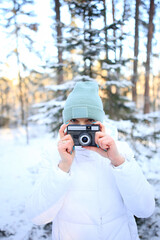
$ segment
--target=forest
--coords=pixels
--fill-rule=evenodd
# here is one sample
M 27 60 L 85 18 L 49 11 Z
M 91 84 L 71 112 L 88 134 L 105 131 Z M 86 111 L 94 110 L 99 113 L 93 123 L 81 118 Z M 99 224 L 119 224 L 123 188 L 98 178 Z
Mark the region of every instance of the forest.
M 160 240 L 160 197 L 159 193 L 160 171 L 159 159 L 160 155 L 160 50 L 160 19 L 159 15 L 160 5 L 159 0 L 72 0 L 47 0 L 43 1 L 33 0 L 0 0 L 0 13 L 1 17 L 0 30 L 1 41 L 0 48 L 0 155 L 4 170 L 0 176 L 3 195 L 1 199 L 3 216 L 0 222 L 0 238 L 5 239 L 26 240 L 51 238 L 51 226 L 36 227 L 27 222 L 24 212 L 24 199 L 29 193 L 29 188 L 32 188 L 39 170 L 39 160 L 32 159 L 34 155 L 39 158 L 39 153 L 50 138 L 56 139 L 58 130 L 62 123 L 62 112 L 66 98 L 78 81 L 96 81 L 99 85 L 99 93 L 102 99 L 105 113 L 105 121 L 108 125 L 112 134 L 117 134 L 119 139 L 127 141 L 133 149 L 136 159 L 148 180 L 152 184 L 155 191 L 156 211 L 150 219 L 136 219 L 140 238 L 144 240 Z M 8 191 L 14 182 L 18 184 L 18 177 L 22 178 L 22 182 L 27 189 L 25 195 L 22 187 L 18 194 L 17 204 L 11 201 L 12 195 L 2 186 L 4 182 L 8 181 Z M 14 160 L 15 164 L 13 168 L 15 173 L 11 173 L 9 169 L 13 163 L 10 158 Z M 23 152 L 27 153 L 22 164 L 21 159 Z M 19 163 L 23 170 L 19 173 Z M 26 180 L 29 176 L 30 180 L 28 185 Z M 12 174 L 9 181 L 8 174 Z M 7 213 L 3 210 L 8 207 Z M 28 161 L 27 156 L 33 160 Z M 22 227 L 26 223 L 26 228 Z

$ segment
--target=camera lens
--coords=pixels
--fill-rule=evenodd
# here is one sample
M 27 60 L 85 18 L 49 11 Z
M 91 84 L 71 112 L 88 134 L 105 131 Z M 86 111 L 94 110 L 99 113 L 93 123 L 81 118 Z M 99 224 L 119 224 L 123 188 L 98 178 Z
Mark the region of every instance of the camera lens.
M 87 137 L 83 137 L 82 140 L 82 142 L 86 143 L 88 140 L 88 138 Z
M 85 133 L 86 134 L 82 133 L 84 134 L 80 135 L 79 140 L 80 145 L 84 146 L 88 146 L 91 142 L 91 138 L 89 134 Z

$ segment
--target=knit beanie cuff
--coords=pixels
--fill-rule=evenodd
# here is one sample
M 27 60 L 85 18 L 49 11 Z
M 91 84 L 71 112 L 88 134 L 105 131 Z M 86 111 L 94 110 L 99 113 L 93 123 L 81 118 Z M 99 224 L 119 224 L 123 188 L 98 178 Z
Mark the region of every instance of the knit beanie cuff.
M 104 116 L 105 115 L 103 110 L 94 106 L 89 105 L 85 106 L 84 106 L 80 105 L 82 106 L 69 107 L 64 109 L 63 112 L 63 119 L 64 123 L 72 119 L 81 118 L 93 119 L 97 121 L 103 122 Z

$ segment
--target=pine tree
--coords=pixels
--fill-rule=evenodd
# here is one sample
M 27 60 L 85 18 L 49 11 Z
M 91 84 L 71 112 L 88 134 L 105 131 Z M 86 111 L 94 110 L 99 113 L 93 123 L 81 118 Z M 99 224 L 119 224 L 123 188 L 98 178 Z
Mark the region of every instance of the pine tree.
M 133 72 L 134 70 L 133 74 L 132 83 L 133 83 L 132 90 L 132 99 L 136 104 L 137 100 L 137 88 L 138 72 L 138 60 L 139 44 L 139 10 L 140 0 L 136 0 L 135 17 L 135 34 L 134 51 L 134 63 Z
M 43 124 L 49 127 L 47 129 L 55 135 L 62 124 L 63 123 L 62 116 L 62 112 L 66 98 L 69 93 L 73 88 L 75 83 L 71 81 L 63 84 L 55 85 L 50 85 L 46 86 L 46 92 L 50 92 L 50 96 L 52 96 L 50 99 L 44 102 L 38 103 L 33 106 L 34 109 L 37 109 L 36 114 L 35 114 L 28 119 L 33 122 L 38 122 L 39 124 Z
M 79 58 L 79 64 L 77 70 L 78 74 L 88 76 L 95 79 L 98 75 L 98 72 L 95 66 L 96 66 L 100 58 L 100 54 L 104 51 L 106 51 L 106 47 L 104 44 L 104 34 L 108 31 L 105 23 L 105 27 L 99 28 L 95 27 L 96 20 L 102 19 L 103 14 L 105 14 L 104 6 L 104 1 L 99 1 L 93 0 L 95 1 L 69 1 L 69 8 L 72 16 L 76 17 L 81 20 L 83 24 L 83 28 L 76 26 L 70 26 L 69 33 L 71 33 L 72 37 L 67 39 L 67 43 L 68 45 L 67 50 L 72 51 L 74 48 Z
M 150 109 L 150 99 L 149 90 L 150 68 L 150 59 L 152 43 L 153 33 L 153 24 L 154 10 L 155 6 L 154 5 L 154 0 L 150 0 L 150 4 L 149 17 L 148 32 L 147 43 L 147 54 L 146 67 L 145 72 L 146 70 L 145 77 L 145 85 L 144 102 L 144 113 L 149 113 Z
M 119 44 L 124 36 L 122 36 L 120 29 L 122 25 L 122 21 L 117 21 L 107 26 L 104 22 L 104 26 L 100 27 L 99 29 L 95 28 L 94 23 L 101 16 L 105 18 L 105 8 L 104 1 L 67 1 L 71 13 L 72 19 L 70 26 L 64 26 L 67 33 L 67 37 L 63 35 L 63 50 L 67 55 L 67 59 L 63 60 L 67 69 L 71 69 L 71 78 L 67 80 L 73 82 L 78 80 L 87 81 L 85 80 L 97 81 L 101 84 L 102 96 L 104 103 L 104 108 L 106 112 L 110 117 L 118 119 L 121 117 L 126 118 L 133 109 L 132 104 L 125 95 L 129 88 L 131 82 L 124 80 L 124 77 L 120 70 L 125 61 L 124 61 L 120 55 L 120 60 L 116 62 L 112 60 L 106 59 L 100 62 L 100 54 L 107 51 L 111 51 L 114 46 L 113 40 L 106 39 L 105 31 L 109 32 L 119 30 L 120 34 L 117 34 L 116 42 Z M 54 120 L 50 122 L 52 130 L 56 130 L 62 120 L 61 116 L 62 108 L 60 101 L 64 101 L 66 98 L 68 89 L 61 91 L 55 86 L 51 88 L 53 93 L 52 97 L 53 101 L 49 102 L 50 108 L 42 108 L 48 103 L 42 104 L 41 111 L 42 112 L 46 109 L 46 117 L 50 115 Z M 73 23 L 73 19 L 77 17 L 83 24 L 83 28 L 80 27 Z M 103 76 L 101 72 L 106 67 L 107 76 Z M 53 117 L 53 113 L 51 109 L 51 103 L 53 103 L 52 107 L 54 110 L 54 119 Z M 73 52 L 76 57 L 72 56 Z M 100 67 L 96 68 L 99 63 Z M 52 112 L 51 116 L 48 112 Z M 57 99 L 58 101 L 58 107 L 57 104 Z M 122 18 L 126 20 L 125 17 Z M 66 84 L 70 82 L 67 81 Z M 62 87 L 63 85 L 58 86 Z M 122 53 L 122 46 L 121 51 Z
M 17 75 L 19 87 L 19 97 L 21 113 L 21 123 L 24 124 L 26 119 L 25 116 L 25 109 L 24 90 L 23 90 L 25 87 L 24 80 L 22 76 L 22 71 L 24 71 L 28 70 L 26 64 L 24 60 L 22 60 L 22 53 L 24 50 L 24 48 L 29 50 L 27 51 L 30 52 L 33 41 L 30 34 L 32 32 L 36 32 L 38 29 L 38 24 L 34 22 L 34 13 L 31 11 L 24 10 L 26 6 L 28 6 L 34 4 L 34 0 L 22 0 L 24 1 L 16 0 L 9 0 L 8 3 L 7 7 L 3 7 L 1 9 L 1 14 L 6 18 L 3 18 L 2 25 L 6 28 L 6 32 L 10 37 L 11 38 L 12 36 L 13 47 L 10 51 L 8 55 L 8 57 L 14 55 L 16 59 L 17 69 Z M 25 33 L 26 29 L 30 31 L 30 33 Z M 25 21 L 22 20 L 22 16 L 24 18 L 25 16 Z M 1 1 L 2 5 L 3 6 L 4 2 L 5 1 Z
M 103 63 L 103 69 L 106 69 L 108 73 L 108 77 L 102 76 L 105 80 L 104 84 L 101 86 L 103 103 L 104 103 L 104 111 L 105 111 L 107 115 L 109 115 L 111 119 L 116 119 L 114 120 L 122 119 L 126 119 L 130 118 L 133 113 L 135 108 L 135 104 L 127 98 L 126 94 L 129 90 L 131 87 L 131 82 L 125 79 L 121 73 L 121 76 L 119 72 L 122 65 L 118 63 L 117 64 L 113 62 L 112 64 Z
M 125 119 L 129 117 L 133 112 L 135 105 L 129 99 L 126 95 L 130 90 L 131 86 L 131 82 L 127 80 L 124 73 L 121 69 L 124 69 L 126 64 L 131 59 L 123 59 L 123 52 L 122 41 L 125 39 L 126 35 L 123 30 L 123 26 L 129 18 L 130 14 L 130 9 L 128 3 L 124 0 L 124 9 L 122 14 L 122 18 L 116 21 L 116 12 L 115 3 L 116 2 L 112 1 L 112 9 L 113 23 L 107 26 L 108 37 L 107 41 L 106 46 L 110 46 L 108 56 L 111 56 L 110 51 L 115 56 L 111 58 L 107 58 L 107 53 L 105 59 L 101 61 L 101 65 L 103 70 L 107 70 L 101 76 L 103 83 L 101 87 L 102 91 L 102 96 L 104 104 L 104 109 L 106 113 L 113 119 L 121 119 L 119 118 Z M 109 41 L 109 40 L 113 33 L 113 41 Z M 119 53 L 119 59 L 118 56 L 118 51 Z
M 57 41 L 58 58 L 58 66 L 57 70 L 58 70 L 57 78 L 58 78 L 57 82 L 58 84 L 62 84 L 63 82 L 63 77 L 64 79 L 63 72 L 63 49 L 61 45 L 62 45 L 62 39 L 63 41 L 62 32 L 62 25 L 61 20 L 60 1 L 58 0 L 53 1 L 55 2 L 55 6 L 56 20 L 56 25 Z
M 1 79 L 0 77 L 0 127 L 1 127 L 9 123 L 9 112 L 11 108 L 11 106 L 8 102 L 8 93 L 10 92 L 10 88 L 8 79 L 2 77 Z

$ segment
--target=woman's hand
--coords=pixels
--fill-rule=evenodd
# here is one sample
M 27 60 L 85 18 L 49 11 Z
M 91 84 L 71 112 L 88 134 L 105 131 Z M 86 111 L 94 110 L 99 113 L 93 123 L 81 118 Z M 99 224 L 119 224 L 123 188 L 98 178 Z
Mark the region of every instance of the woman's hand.
M 83 148 L 94 151 L 98 153 L 102 156 L 110 159 L 111 163 L 115 166 L 119 166 L 120 165 L 125 161 L 123 157 L 122 157 L 118 151 L 116 144 L 113 138 L 109 135 L 105 133 L 105 127 L 101 122 L 97 122 L 94 124 L 99 124 L 100 126 L 100 132 L 96 132 L 95 137 L 95 142 L 97 145 L 97 147 L 88 146 Z
M 61 160 L 58 166 L 59 166 L 60 169 L 66 172 L 69 172 L 71 166 L 75 155 L 74 147 L 74 143 L 72 138 L 70 134 L 66 134 L 65 131 L 66 128 L 68 124 L 63 124 L 60 129 L 59 131 L 60 139 L 58 143 L 58 150 L 61 157 Z

